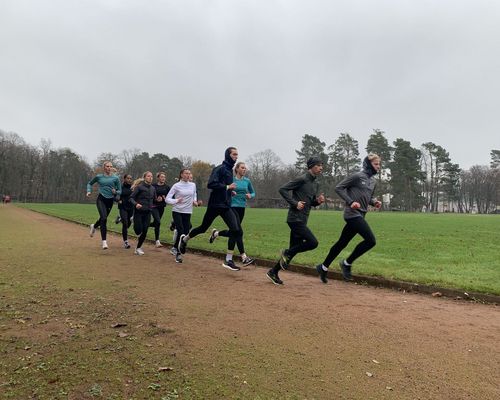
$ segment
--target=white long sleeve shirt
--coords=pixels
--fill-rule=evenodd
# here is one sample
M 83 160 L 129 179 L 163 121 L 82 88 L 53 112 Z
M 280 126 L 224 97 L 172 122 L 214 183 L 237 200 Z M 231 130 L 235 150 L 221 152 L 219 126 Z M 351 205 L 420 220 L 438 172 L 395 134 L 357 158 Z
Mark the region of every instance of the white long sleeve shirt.
M 173 205 L 172 211 L 181 213 L 185 213 L 192 214 L 193 210 L 193 205 L 197 200 L 196 185 L 192 182 L 185 182 L 181 180 L 173 185 L 170 190 L 165 200 L 167 204 Z M 178 199 L 182 199 L 181 203 Z

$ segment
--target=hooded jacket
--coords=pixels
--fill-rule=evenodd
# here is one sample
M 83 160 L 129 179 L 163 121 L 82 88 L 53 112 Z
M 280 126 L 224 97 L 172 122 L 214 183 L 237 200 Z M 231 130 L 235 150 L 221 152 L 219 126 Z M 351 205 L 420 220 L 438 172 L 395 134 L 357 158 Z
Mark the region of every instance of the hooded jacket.
M 358 217 L 364 217 L 368 210 L 368 206 L 370 205 L 374 206 L 377 200 L 373 195 L 376 185 L 375 175 L 378 173 L 373 167 L 370 161 L 365 157 L 362 171 L 353 174 L 347 177 L 338 184 L 335 189 L 336 193 L 347 203 L 344 209 L 344 218 L 345 220 Z M 358 209 L 353 209 L 350 207 L 353 202 L 358 202 L 362 206 Z
M 319 187 L 315 176 L 308 172 L 280 187 L 279 192 L 282 197 L 286 200 L 289 205 L 289 209 L 287 218 L 287 222 L 300 222 L 307 223 L 311 208 L 319 205 L 317 198 Z M 306 204 L 302 210 L 297 210 L 297 205 L 299 201 L 302 201 Z
M 231 148 L 225 150 L 225 158 L 222 163 L 213 169 L 207 184 L 207 188 L 211 190 L 207 206 L 214 208 L 230 208 L 231 204 L 232 191 L 227 189 L 227 186 L 233 184 L 233 169 L 235 162 L 230 156 Z

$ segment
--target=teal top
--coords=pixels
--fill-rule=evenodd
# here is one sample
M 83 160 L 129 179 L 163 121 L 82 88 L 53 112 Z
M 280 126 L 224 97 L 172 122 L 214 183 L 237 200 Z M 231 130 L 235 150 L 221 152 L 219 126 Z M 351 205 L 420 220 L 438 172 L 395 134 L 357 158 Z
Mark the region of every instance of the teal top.
M 87 192 L 90 193 L 92 192 L 92 185 L 98 182 L 99 188 L 99 192 L 103 197 L 108 198 L 112 198 L 116 195 L 121 195 L 121 184 L 119 179 L 117 175 L 113 175 L 97 174 L 93 179 L 88 182 L 87 187 Z M 116 191 L 115 195 L 112 191 L 113 187 Z
M 233 190 L 237 193 L 232 198 L 231 203 L 231 207 L 240 207 L 245 208 L 247 200 L 246 195 L 248 192 L 251 196 L 251 198 L 255 198 L 255 191 L 252 185 L 250 180 L 246 177 L 242 177 L 240 180 L 235 176 L 233 181 L 236 185 L 236 188 Z

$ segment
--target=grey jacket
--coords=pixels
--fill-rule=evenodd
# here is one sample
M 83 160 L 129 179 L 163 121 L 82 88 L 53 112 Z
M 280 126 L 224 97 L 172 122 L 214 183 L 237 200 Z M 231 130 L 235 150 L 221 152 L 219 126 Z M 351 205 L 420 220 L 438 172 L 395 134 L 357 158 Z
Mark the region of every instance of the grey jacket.
M 377 200 L 373 195 L 376 185 L 375 176 L 377 172 L 373 168 L 370 161 L 366 158 L 363 162 L 363 170 L 347 177 L 338 184 L 335 189 L 336 193 L 347 203 L 344 209 L 344 218 L 345 220 L 358 217 L 364 217 L 368 210 L 368 206 L 370 205 L 374 206 Z M 358 209 L 353 209 L 350 207 L 353 202 L 358 202 L 362 206 Z
M 307 223 L 311 207 L 314 207 L 319 205 L 317 198 L 319 187 L 318 183 L 316 181 L 316 177 L 307 172 L 306 173 L 280 187 L 279 192 L 282 197 L 286 200 L 289 205 L 289 211 L 288 213 L 287 222 L 302 222 Z M 297 210 L 297 205 L 300 200 L 306 203 L 302 210 Z

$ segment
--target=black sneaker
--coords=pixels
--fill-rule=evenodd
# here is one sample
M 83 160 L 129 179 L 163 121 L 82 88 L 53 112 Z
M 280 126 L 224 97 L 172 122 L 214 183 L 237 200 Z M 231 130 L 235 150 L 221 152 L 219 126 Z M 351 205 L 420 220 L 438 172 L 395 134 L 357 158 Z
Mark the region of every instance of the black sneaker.
M 255 261 L 255 259 L 250 257 L 246 257 L 246 258 L 242 260 L 243 265 L 246 266 L 247 266 L 254 263 Z
M 209 239 L 209 243 L 213 243 L 216 240 L 218 231 L 216 229 L 212 229 L 212 231 Z
M 181 253 L 177 253 L 175 259 L 176 263 L 182 263 L 183 261 L 183 259 Z
M 316 266 L 316 270 L 318 273 L 321 281 L 326 284 L 328 282 L 327 275 L 327 271 L 324 270 L 322 266 L 322 264 L 320 264 Z
M 237 266 L 236 266 L 233 260 L 227 260 L 223 262 L 222 266 L 233 271 L 238 271 L 241 269 Z
M 174 231 L 175 229 L 175 224 L 173 220 L 171 220 L 170 225 L 169 227 L 170 231 Z
M 121 221 L 121 217 L 119 216 L 117 216 L 115 220 L 115 224 L 119 224 Z
M 340 266 L 342 271 L 344 281 L 353 281 L 352 275 L 351 272 L 351 265 L 347 265 L 345 264 L 345 260 L 341 260 L 339 263 Z
M 131 247 L 129 243 L 127 242 L 129 241 L 124 241 L 124 244 L 123 245 L 125 249 L 129 249 Z
M 279 285 L 283 285 L 283 281 L 278 277 L 278 275 L 271 270 L 269 270 L 266 274 L 266 276 L 274 283 L 272 284 Z
M 281 269 L 286 270 L 288 269 L 290 261 L 290 258 L 287 253 L 287 250 L 282 250 L 279 262 Z
M 181 254 L 185 254 L 187 245 L 187 243 L 183 240 L 186 235 L 184 234 L 182 234 L 179 240 L 178 249 Z

